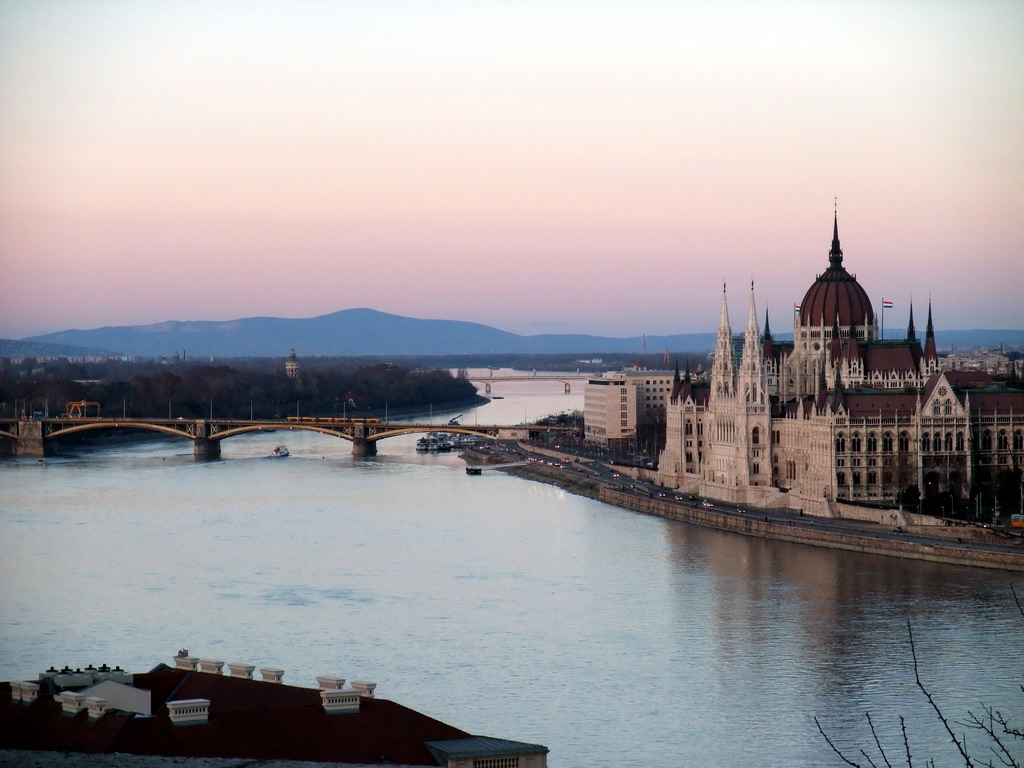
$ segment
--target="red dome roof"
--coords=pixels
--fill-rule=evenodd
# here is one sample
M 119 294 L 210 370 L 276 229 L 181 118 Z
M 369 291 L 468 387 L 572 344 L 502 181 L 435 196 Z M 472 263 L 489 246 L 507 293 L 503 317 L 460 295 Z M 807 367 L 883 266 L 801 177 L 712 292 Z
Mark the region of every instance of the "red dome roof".
M 800 306 L 799 325 L 804 326 L 831 326 L 837 322 L 841 326 L 864 326 L 873 322 L 873 309 L 867 294 L 854 277 L 842 265 L 842 252 L 840 248 L 836 219 L 829 266 L 808 290 Z

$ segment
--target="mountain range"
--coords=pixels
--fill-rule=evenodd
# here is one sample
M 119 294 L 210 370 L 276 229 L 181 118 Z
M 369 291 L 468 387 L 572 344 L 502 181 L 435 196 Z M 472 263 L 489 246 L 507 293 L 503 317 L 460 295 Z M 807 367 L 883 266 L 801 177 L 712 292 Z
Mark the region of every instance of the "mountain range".
M 711 350 L 715 343 L 715 333 L 698 333 L 624 338 L 577 334 L 520 335 L 472 322 L 411 318 L 359 307 L 306 319 L 256 317 L 225 321 L 172 321 L 140 326 L 111 326 L 88 330 L 69 330 L 17 340 L 0 340 L 0 356 L 48 354 L 40 350 L 28 351 L 38 345 L 61 345 L 66 351 L 48 353 L 58 355 L 114 353 L 142 357 L 171 356 L 177 352 L 192 357 L 274 357 L 286 355 L 291 348 L 305 356 L 377 356 L 386 355 L 625 353 L 658 353 L 666 348 L 675 353 L 693 353 Z M 1024 331 L 978 330 L 936 332 L 941 347 L 1024 346 Z

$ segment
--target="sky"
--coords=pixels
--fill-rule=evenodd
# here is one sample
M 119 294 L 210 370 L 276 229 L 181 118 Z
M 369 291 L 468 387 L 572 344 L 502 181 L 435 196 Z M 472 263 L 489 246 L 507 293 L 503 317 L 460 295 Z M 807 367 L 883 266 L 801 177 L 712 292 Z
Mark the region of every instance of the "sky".
M 626 336 L 714 331 L 718 323 L 722 283 L 728 285 L 733 328 L 743 328 L 750 280 L 776 334 L 792 326 L 793 306 L 827 265 L 835 209 L 847 266 L 879 309 L 883 298 L 894 301 L 885 326 L 905 326 L 911 300 L 919 328 L 931 298 L 937 329 L 1024 328 L 1024 7 L 1020 0 L 775 2 L 614 0 L 575 1 L 203 0 L 2 0 L 0 15 L 0 338 L 20 338 L 67 329 L 260 316 L 311 317 L 360 306 L 412 317 L 475 321 L 518 333 L 587 333 Z

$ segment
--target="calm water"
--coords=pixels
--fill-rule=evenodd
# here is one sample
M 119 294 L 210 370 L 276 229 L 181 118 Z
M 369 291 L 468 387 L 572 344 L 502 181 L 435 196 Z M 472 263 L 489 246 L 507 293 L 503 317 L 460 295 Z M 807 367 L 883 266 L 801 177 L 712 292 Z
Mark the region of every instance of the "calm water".
M 806 548 L 709 531 L 636 514 L 495 472 L 469 478 L 455 455 L 416 455 L 413 436 L 383 442 L 375 460 L 352 460 L 347 443 L 309 433 L 279 432 L 227 440 L 220 462 L 194 463 L 190 445 L 174 442 L 104 448 L 46 461 L 0 460 L 0 679 L 30 677 L 52 665 L 118 664 L 132 670 L 147 669 L 185 646 L 195 655 L 284 668 L 286 682 L 313 687 L 317 673 L 377 681 L 381 697 L 391 698 L 469 731 L 547 744 L 554 766 L 833 766 L 839 763 L 817 733 L 812 718 L 817 714 L 844 745 L 868 746 L 871 738 L 862 714 L 868 710 L 896 757 L 899 714 L 907 717 L 917 763 L 932 755 L 940 765 L 958 763 L 913 682 L 905 624 L 913 621 L 923 677 L 949 716 L 959 718 L 984 700 L 1024 719 L 1020 650 L 1024 645 L 1024 620 L 1012 605 L 1010 575 Z M 465 413 L 465 423 L 515 422 L 582 405 L 582 384 L 567 397 L 558 383 L 495 384 L 505 399 Z M 263 458 L 281 441 L 292 450 L 289 459 Z M 439 423 L 456 414 L 433 413 Z

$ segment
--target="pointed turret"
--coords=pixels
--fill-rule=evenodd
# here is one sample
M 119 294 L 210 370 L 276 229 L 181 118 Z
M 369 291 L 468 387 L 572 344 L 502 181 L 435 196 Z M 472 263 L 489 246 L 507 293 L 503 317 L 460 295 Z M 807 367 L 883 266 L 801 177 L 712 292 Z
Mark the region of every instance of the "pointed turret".
M 837 410 L 845 405 L 845 399 L 840 371 L 837 367 L 835 374 L 834 385 L 831 398 L 831 405 L 833 410 Z
M 693 399 L 693 387 L 691 375 L 689 367 L 689 359 L 687 362 L 685 373 L 679 395 L 680 400 L 684 401 L 689 398 Z
M 838 315 L 834 322 L 831 333 L 832 335 L 829 351 L 831 364 L 837 367 L 840 362 L 842 355 L 842 346 L 840 333 Z
M 859 341 L 856 334 L 851 334 L 848 340 L 844 355 L 844 359 L 852 363 L 856 362 L 860 360 L 861 353 L 859 345 Z
M 752 370 L 752 365 L 760 359 L 760 336 L 756 318 L 756 307 L 753 281 L 751 281 L 751 290 L 749 295 L 747 324 L 745 329 L 743 353 L 743 363 L 744 371 Z
M 916 335 L 913 313 L 913 307 L 912 302 L 910 308 L 909 323 L 907 333 L 907 341 L 913 342 L 917 340 Z
M 937 354 L 932 317 L 931 301 L 929 299 L 928 310 L 928 317 L 926 329 L 926 336 L 924 354 L 926 360 L 931 361 L 937 360 Z
M 838 268 L 842 266 L 842 252 L 839 239 L 838 232 L 837 211 L 834 218 L 834 232 L 829 257 L 830 267 L 834 267 Z
M 677 403 L 681 387 L 681 380 L 678 359 L 676 359 L 675 368 L 673 380 L 673 384 L 670 395 L 670 401 L 672 405 Z
M 770 329 L 768 311 L 766 306 L 764 331 L 763 338 L 763 342 L 762 355 L 765 360 L 770 360 L 774 359 L 774 351 L 773 340 Z
M 741 367 L 738 384 L 738 390 L 746 393 L 747 401 L 753 403 L 763 403 L 765 386 L 762 362 L 762 348 L 756 316 L 756 305 L 753 280 L 752 280 L 748 306 L 748 317 L 744 337 Z
M 827 405 L 829 393 L 828 392 L 827 379 L 825 370 L 826 364 L 825 360 L 821 359 L 818 363 L 818 389 L 816 401 L 816 406 L 819 411 L 823 409 Z
M 723 282 L 723 292 L 720 321 L 718 330 L 714 362 L 712 372 L 712 381 L 716 393 L 728 393 L 734 391 L 732 333 L 729 319 L 725 284 Z

